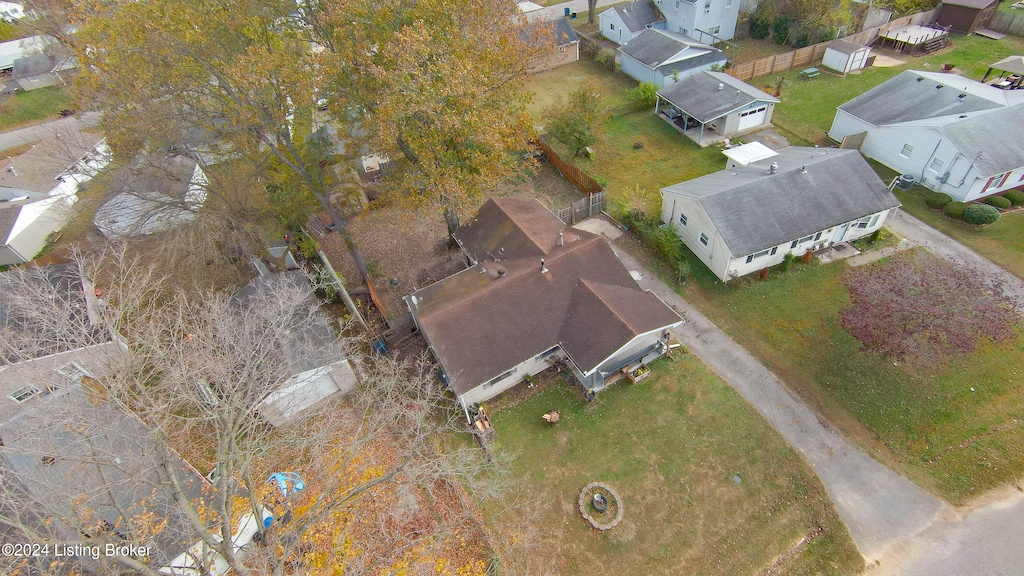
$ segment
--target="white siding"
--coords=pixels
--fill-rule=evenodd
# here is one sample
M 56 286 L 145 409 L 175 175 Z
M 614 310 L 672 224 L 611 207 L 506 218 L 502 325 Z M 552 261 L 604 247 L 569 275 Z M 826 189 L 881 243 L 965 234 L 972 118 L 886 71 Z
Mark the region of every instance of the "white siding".
M 602 36 L 618 44 L 622 45 L 628 43 L 634 36 L 623 23 L 617 12 L 613 9 L 608 9 L 599 14 L 599 23 Z
M 717 25 L 720 29 L 716 36 L 725 40 L 732 39 L 735 34 L 736 22 L 739 12 L 741 0 L 697 0 L 693 5 L 685 0 L 661 0 L 657 2 L 659 8 L 665 16 L 667 24 L 666 29 L 675 32 L 686 30 L 688 35 L 700 41 L 708 43 L 714 42 L 710 37 L 701 38 L 701 34 L 696 30 L 710 31 Z M 706 12 L 705 3 L 710 1 L 710 10 Z
M 610 356 L 589 374 L 597 374 L 595 381 L 599 389 L 603 387 L 604 380 L 613 375 L 615 371 L 621 369 L 623 364 L 636 359 L 651 352 L 661 339 L 661 335 L 664 331 L 679 325 L 681 321 L 666 327 L 659 328 L 637 336 Z
M 540 354 L 525 361 L 513 368 L 510 374 L 504 378 L 495 382 L 481 384 L 460 396 L 460 402 L 465 406 L 475 403 L 480 403 L 490 399 L 522 382 L 525 376 L 539 373 L 547 369 L 557 361 L 566 357 L 559 347 L 552 353 L 542 358 Z
M 662 220 L 671 224 L 670 225 L 688 248 L 717 276 L 724 279 L 732 256 L 703 207 L 695 199 L 674 194 L 663 194 Z M 700 242 L 701 234 L 707 235 L 708 242 L 706 246 Z M 680 221 L 680 214 L 686 215 L 687 224 L 683 225 Z
M 639 82 L 653 82 L 661 87 L 654 71 L 639 61 L 626 54 L 620 52 L 620 65 L 622 71 Z

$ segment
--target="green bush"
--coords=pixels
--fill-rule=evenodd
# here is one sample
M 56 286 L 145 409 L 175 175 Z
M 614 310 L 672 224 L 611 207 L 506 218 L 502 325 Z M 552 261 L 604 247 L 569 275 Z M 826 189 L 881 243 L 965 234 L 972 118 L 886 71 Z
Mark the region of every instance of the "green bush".
M 792 267 L 793 263 L 799 258 L 791 252 L 785 254 L 783 259 L 778 268 L 782 271 L 789 271 Z
M 947 217 L 955 219 L 962 219 L 965 211 L 968 206 L 968 204 L 961 202 L 950 202 L 943 207 L 943 212 Z
M 750 34 L 753 39 L 765 39 L 769 37 L 771 32 L 771 23 L 768 18 L 757 16 L 756 15 L 751 17 L 750 24 Z
M 660 258 L 668 263 L 672 268 L 677 282 L 681 284 L 691 275 L 690 263 L 683 257 L 683 242 L 670 227 L 660 225 L 656 218 L 651 218 L 641 213 L 631 211 L 618 215 L 620 221 L 640 239 L 642 243 L 654 251 Z
M 936 209 L 940 209 L 952 201 L 952 198 L 947 194 L 936 192 L 930 192 L 925 195 L 925 203 L 930 207 Z
M 1006 209 L 1011 208 L 1012 204 L 1011 200 L 1001 196 L 990 196 L 984 200 L 985 204 L 993 206 L 999 209 Z
M 773 29 L 774 42 L 777 44 L 785 44 L 789 38 L 789 34 L 791 23 L 791 19 L 786 16 L 779 16 L 774 20 Z
M 1014 206 L 1019 206 L 1024 204 L 1024 190 L 1011 190 L 1005 193 L 1005 197 L 1011 201 Z
M 639 85 L 631 89 L 627 90 L 627 98 L 637 109 L 642 110 L 654 107 L 657 101 L 658 86 L 652 82 L 641 82 Z
M 993 206 L 982 204 L 971 204 L 965 210 L 963 216 L 964 221 L 971 224 L 981 225 L 985 225 L 993 223 L 999 219 L 999 211 Z

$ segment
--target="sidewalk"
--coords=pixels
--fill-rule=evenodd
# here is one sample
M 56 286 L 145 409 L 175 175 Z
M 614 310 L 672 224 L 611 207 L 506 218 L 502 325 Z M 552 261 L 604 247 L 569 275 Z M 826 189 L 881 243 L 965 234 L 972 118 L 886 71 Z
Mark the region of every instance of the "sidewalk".
M 558 19 L 565 16 L 565 9 L 568 8 L 570 14 L 574 12 L 577 13 L 577 19 L 581 19 L 585 21 L 587 19 L 588 5 L 587 0 L 573 0 L 545 7 L 539 10 L 527 13 L 527 18 L 532 21 L 549 21 Z M 597 7 L 594 18 L 596 24 L 598 21 L 598 15 L 604 7 L 621 2 L 621 0 L 598 0 Z
M 888 551 L 909 541 L 930 527 L 948 506 L 907 479 L 884 467 L 851 443 L 825 426 L 809 408 L 788 392 L 781 382 L 744 349 L 715 326 L 667 285 L 648 271 L 632 256 L 616 249 L 616 253 L 628 269 L 641 272 L 640 286 L 653 292 L 683 315 L 687 322 L 675 331 L 677 337 L 753 405 L 808 462 L 822 481 L 840 516 L 848 527 L 858 549 L 869 563 L 881 558 Z

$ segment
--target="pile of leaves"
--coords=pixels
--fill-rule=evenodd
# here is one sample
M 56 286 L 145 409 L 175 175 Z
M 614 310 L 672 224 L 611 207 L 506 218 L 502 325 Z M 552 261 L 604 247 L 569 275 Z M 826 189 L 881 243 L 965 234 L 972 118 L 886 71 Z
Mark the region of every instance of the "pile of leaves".
M 973 352 L 983 338 L 998 343 L 1012 341 L 1017 335 L 1021 319 L 1014 307 L 1015 301 L 1003 291 L 993 279 L 977 271 L 936 257 L 924 251 L 915 250 L 900 253 L 883 262 L 851 269 L 845 275 L 844 282 L 850 293 L 852 303 L 840 315 L 840 323 L 846 331 L 861 342 L 863 351 L 884 355 L 893 359 L 940 364 L 951 358 Z

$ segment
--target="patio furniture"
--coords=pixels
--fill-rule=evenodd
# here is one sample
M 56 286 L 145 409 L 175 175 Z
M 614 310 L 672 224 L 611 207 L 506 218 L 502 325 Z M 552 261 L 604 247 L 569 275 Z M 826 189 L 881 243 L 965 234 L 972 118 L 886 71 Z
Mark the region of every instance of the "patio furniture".
M 805 80 L 821 75 L 821 71 L 817 68 L 812 67 L 807 69 L 802 70 L 799 75 L 800 79 Z

